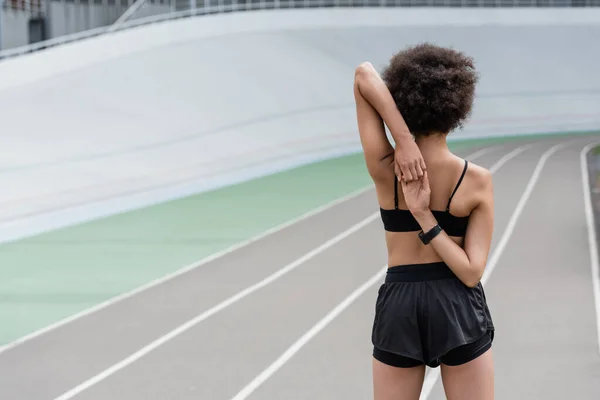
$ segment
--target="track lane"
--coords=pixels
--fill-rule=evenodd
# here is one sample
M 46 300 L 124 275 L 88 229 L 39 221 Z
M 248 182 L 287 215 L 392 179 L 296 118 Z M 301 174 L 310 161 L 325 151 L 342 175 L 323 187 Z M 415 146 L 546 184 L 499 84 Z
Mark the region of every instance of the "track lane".
M 46 399 L 55 396 L 122 359 L 146 344 L 195 316 L 199 311 L 210 307 L 252 284 L 259 278 L 270 274 L 324 242 L 373 212 L 373 200 L 371 190 L 323 212 L 306 219 L 184 274 L 61 327 L 0 354 L 0 398 Z M 313 231 L 314 223 L 322 223 L 322 229 Z M 56 369 L 56 360 L 61 360 L 61 369 Z
M 594 147 L 600 146 L 600 142 L 595 142 L 584 147 L 580 154 L 580 163 L 582 178 L 582 190 L 588 230 L 588 240 L 590 259 L 590 269 L 592 277 L 592 283 L 595 301 L 596 319 L 596 325 L 598 344 L 598 350 L 600 353 L 600 271 L 597 236 L 597 217 L 592 205 L 593 201 L 591 194 L 592 189 L 595 185 L 590 178 L 590 174 L 594 172 L 590 170 L 589 163 L 594 158 L 590 153 Z
M 175 338 L 126 368 L 76 396 L 77 400 L 108 399 L 117 395 L 121 398 L 135 400 L 157 400 L 166 398 L 187 399 L 226 399 L 274 358 L 319 318 L 362 282 L 368 279 L 385 261 L 385 248 L 381 235 L 381 222 L 376 220 L 357 232 L 273 283 Z M 373 258 L 374 253 L 380 262 L 368 268 L 364 268 Z M 356 253 L 348 249 L 364 248 L 364 252 Z

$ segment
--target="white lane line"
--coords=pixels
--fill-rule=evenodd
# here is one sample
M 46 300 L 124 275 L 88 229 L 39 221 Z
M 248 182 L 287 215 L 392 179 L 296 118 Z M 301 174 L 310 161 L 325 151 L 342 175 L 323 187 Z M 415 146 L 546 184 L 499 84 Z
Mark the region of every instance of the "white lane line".
M 519 218 L 540 176 L 544 166 L 548 159 L 557 151 L 569 145 L 571 142 L 564 142 L 556 145 L 552 147 L 541 156 L 523 193 L 514 211 L 509 220 L 506 228 L 487 265 L 482 278 L 482 284 L 486 283 L 496 266 L 515 228 Z
M 114 304 L 134 296 L 140 293 L 171 280 L 179 276 L 198 268 L 237 250 L 276 233 L 313 216 L 325 211 L 359 196 L 364 193 L 372 189 L 375 186 L 371 184 L 365 187 L 308 212 L 300 216 L 268 230 L 245 241 L 241 242 L 184 267 L 170 274 L 166 275 L 134 289 L 91 307 L 32 333 L 22 337 L 8 344 L 4 347 L 0 348 L 0 354 L 33 339 L 74 321 L 97 312 Z
M 277 359 L 257 376 L 230 400 L 244 400 L 266 381 L 290 359 L 295 354 L 315 336 L 339 315 L 346 308 L 371 286 L 375 284 L 382 275 L 385 274 L 386 268 L 384 268 L 361 286 L 353 292 L 329 313 L 294 343 Z M 490 171 L 496 171 L 500 168 L 508 161 L 530 147 L 530 145 L 519 147 L 508 153 L 495 163 L 490 169 Z M 466 157 L 472 161 L 483 155 L 489 153 L 485 148 Z
M 591 201 L 590 188 L 590 181 L 589 172 L 587 166 L 587 155 L 591 149 L 600 143 L 594 143 L 584 147 L 580 154 L 581 169 L 583 190 L 585 210 L 587 224 L 591 266 L 592 282 L 595 304 L 597 329 L 598 349 L 600 352 L 600 269 L 598 257 L 598 252 L 596 235 L 595 220 Z
M 334 308 L 323 318 L 303 335 L 272 363 L 239 392 L 231 400 L 244 400 L 266 381 L 304 346 L 366 291 L 382 279 L 387 269 L 387 265 L 355 290 Z
M 493 152 L 501 147 L 502 146 L 495 145 L 497 146 L 493 146 L 485 147 L 477 151 L 466 157 L 468 160 L 473 161 L 482 156 L 490 153 Z
M 143 357 L 152 351 L 176 337 L 215 314 L 232 305 L 265 286 L 273 282 L 319 254 L 333 246 L 352 234 L 358 231 L 379 217 L 379 212 L 376 212 L 302 256 L 281 269 L 214 306 L 147 345 L 116 364 L 108 368 L 65 393 L 55 398 L 55 400 L 67 400 L 82 392 Z
M 489 168 L 490 173 L 492 174 L 496 173 L 499 169 L 509 161 L 515 157 L 519 154 L 532 147 L 532 145 L 525 145 L 520 147 L 519 147 L 508 153 L 501 158 L 493 165 Z
M 550 156 L 560 149 L 568 145 L 570 141 L 553 146 L 541 156 L 519 201 L 515 209 L 512 214 L 500 240 L 489 259 L 484 273 L 481 280 L 482 284 L 485 285 L 496 266 L 509 240 L 512 235 L 519 218 L 538 180 L 544 166 Z M 440 376 L 441 371 L 439 367 L 434 369 L 430 369 L 425 379 L 419 400 L 427 400 L 435 384 Z M 498 163 L 503 161 L 499 159 Z M 495 167 L 493 166 L 490 171 Z
M 147 354 L 181 334 L 209 317 L 226 308 L 261 288 L 269 284 L 340 241 L 359 230 L 379 217 L 379 210 L 353 226 L 314 249 L 308 253 L 257 283 L 239 292 L 233 296 L 225 300 L 202 313 L 193 319 L 188 321 L 165 335 L 157 339 L 121 361 L 80 384 L 56 398 L 54 400 L 65 400 L 70 399 L 143 357 Z M 469 156 L 472 160 L 484 154 L 480 152 L 480 154 L 475 153 Z M 355 196 L 371 188 L 369 187 L 354 194 Z M 341 198 L 338 202 L 342 202 Z

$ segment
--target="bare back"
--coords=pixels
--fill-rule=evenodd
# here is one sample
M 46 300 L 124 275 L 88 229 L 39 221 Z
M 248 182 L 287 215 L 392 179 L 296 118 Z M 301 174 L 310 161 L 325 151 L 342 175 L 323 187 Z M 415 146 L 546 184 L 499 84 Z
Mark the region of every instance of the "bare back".
M 479 202 L 479 182 L 482 168 L 470 162 L 462 180 L 460 180 L 465 166 L 464 160 L 449 152 L 445 157 L 427 162 L 431 193 L 430 209 L 442 211 L 449 205 L 449 213 L 457 217 L 468 217 Z M 388 254 L 388 265 L 392 266 L 397 265 L 437 262 L 442 260 L 433 247 L 424 245 L 418 237 L 417 232 L 393 232 L 385 231 Z M 389 172 L 384 174 L 375 182 L 378 200 L 380 207 L 385 210 L 394 209 L 395 205 L 394 191 L 395 187 L 394 182 L 395 178 L 392 160 L 389 166 Z M 397 185 L 398 208 L 406 210 L 407 208 L 401 187 Z M 463 247 L 464 237 L 451 237 L 459 246 Z M 456 187 L 456 193 L 452 194 Z

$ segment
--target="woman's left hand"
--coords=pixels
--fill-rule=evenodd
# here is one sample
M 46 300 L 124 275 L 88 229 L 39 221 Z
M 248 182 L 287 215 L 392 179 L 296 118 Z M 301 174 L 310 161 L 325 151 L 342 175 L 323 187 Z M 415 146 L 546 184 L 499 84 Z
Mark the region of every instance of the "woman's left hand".
M 404 198 L 408 208 L 413 215 L 425 212 L 429 210 L 430 198 L 430 188 L 427 173 L 425 170 L 423 177 L 419 179 L 406 182 L 403 178 L 401 181 Z

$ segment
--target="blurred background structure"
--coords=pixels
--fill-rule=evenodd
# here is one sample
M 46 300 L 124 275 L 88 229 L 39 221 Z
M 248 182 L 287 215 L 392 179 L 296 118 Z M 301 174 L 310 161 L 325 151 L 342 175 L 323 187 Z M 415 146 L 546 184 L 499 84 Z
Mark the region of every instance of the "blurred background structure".
M 2 0 L 2 8 L 0 49 L 15 49 L 15 51 L 0 53 L 0 57 L 12 55 L 50 45 L 60 44 L 103 33 L 107 30 L 121 29 L 130 26 L 168 19 L 197 15 L 256 10 L 314 8 L 351 7 L 452 7 L 471 8 L 475 7 L 490 8 L 523 8 L 542 7 L 546 8 L 567 7 L 600 7 L 600 0 Z M 35 46 L 26 46 L 43 41 L 48 42 Z
M 379 69 L 401 48 L 425 41 L 457 48 L 473 56 L 481 76 L 472 117 L 463 129 L 450 134 L 452 150 L 494 172 L 496 219 L 493 247 L 484 282 L 498 331 L 495 346 L 498 399 L 597 399 L 600 395 L 600 288 L 594 210 L 597 206 L 600 132 L 600 0 L 363 0 L 204 1 L 200 0 L 1 0 L 0 54 L 0 399 L 22 400 L 53 399 L 370 399 L 370 332 L 377 289 L 386 257 L 375 194 L 365 169 L 356 127 L 351 84 L 356 65 L 368 59 Z M 421 400 L 444 399 L 438 370 L 429 370 Z

